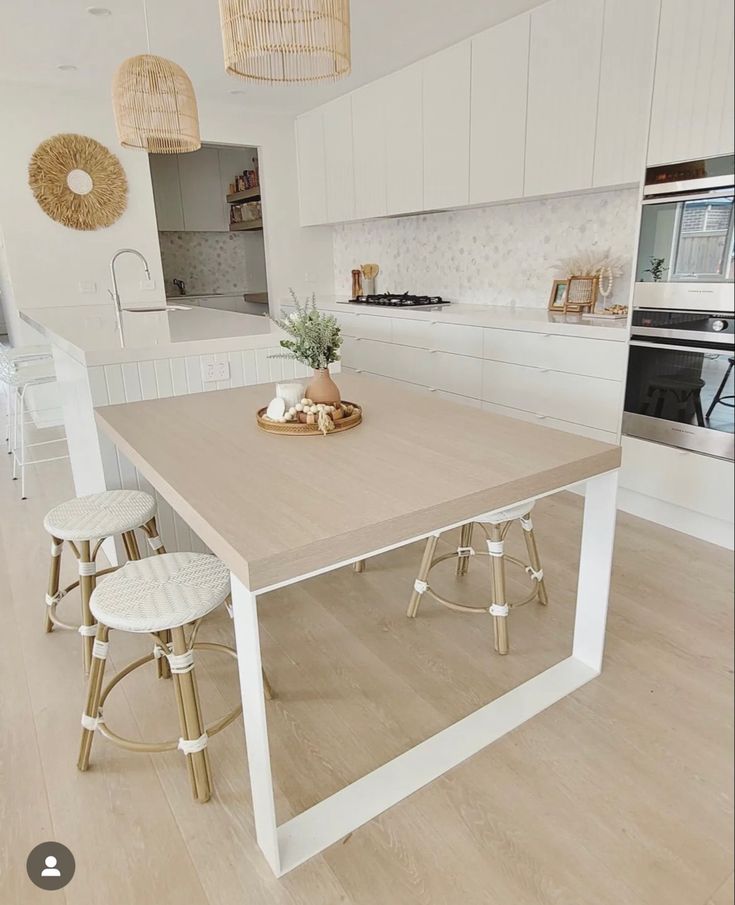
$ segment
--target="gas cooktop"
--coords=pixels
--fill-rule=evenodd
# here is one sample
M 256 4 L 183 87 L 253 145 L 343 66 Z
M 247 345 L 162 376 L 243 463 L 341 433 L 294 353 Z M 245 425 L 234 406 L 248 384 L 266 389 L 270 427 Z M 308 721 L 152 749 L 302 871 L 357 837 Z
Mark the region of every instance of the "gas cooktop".
M 438 310 L 451 303 L 439 296 L 413 295 L 408 293 L 396 294 L 387 292 L 385 293 L 360 296 L 348 300 L 345 304 L 353 304 L 377 306 L 398 307 L 404 308 L 409 307 L 420 307 L 426 310 Z

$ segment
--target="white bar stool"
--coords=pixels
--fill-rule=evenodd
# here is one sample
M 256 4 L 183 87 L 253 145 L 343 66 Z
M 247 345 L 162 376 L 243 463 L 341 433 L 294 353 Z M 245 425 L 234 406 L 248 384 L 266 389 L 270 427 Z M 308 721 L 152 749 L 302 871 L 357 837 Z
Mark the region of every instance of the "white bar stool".
M 141 491 L 113 490 L 68 500 L 49 511 L 43 521 L 44 528 L 51 535 L 51 555 L 48 588 L 46 599 L 45 632 L 52 632 L 55 626 L 78 631 L 83 637 L 85 675 L 89 672 L 96 626 L 90 610 L 90 603 L 97 577 L 116 571 L 117 566 L 97 571 L 96 557 L 104 540 L 114 535 L 121 535 L 128 559 L 139 560 L 141 556 L 134 530 L 142 529 L 154 554 L 164 554 L 165 550 L 157 529 L 155 499 L 149 494 Z M 78 586 L 80 590 L 82 609 L 82 624 L 76 625 L 61 621 L 57 615 L 58 603 Z M 78 562 L 79 579 L 61 590 L 59 586 L 61 559 L 65 540 L 69 544 Z
M 417 615 L 422 596 L 427 593 L 441 604 L 453 610 L 470 613 L 489 614 L 493 616 L 495 650 L 500 654 L 507 654 L 509 650 L 507 619 L 510 609 L 524 605 L 535 599 L 543 605 L 548 605 L 548 600 L 543 571 L 531 519 L 532 503 L 486 514 L 462 526 L 460 533 L 460 545 L 456 550 L 434 557 L 440 533 L 432 534 L 428 539 L 407 612 L 409 619 Z M 457 558 L 456 575 L 461 576 L 467 574 L 470 558 L 476 555 L 490 556 L 491 578 L 491 602 L 489 606 L 473 606 L 454 602 L 437 593 L 428 583 L 430 570 L 436 565 L 453 557 Z M 532 589 L 528 596 L 521 600 L 510 602 L 506 599 L 505 562 L 513 563 L 524 569 L 532 581 Z M 520 523 L 527 549 L 530 565 L 505 553 L 505 539 L 510 528 L 516 522 Z M 476 551 L 472 546 L 472 537 L 475 524 L 485 533 L 487 551 Z
M 207 748 L 209 739 L 234 721 L 242 711 L 241 704 L 206 728 L 202 718 L 194 667 L 194 650 L 200 649 L 224 652 L 236 659 L 236 651 L 222 644 L 196 641 L 201 620 L 227 600 L 230 593 L 230 577 L 228 568 L 213 555 L 190 553 L 170 553 L 127 564 L 97 587 L 91 598 L 91 609 L 97 624 L 86 702 L 81 720 L 82 728 L 78 767 L 82 771 L 88 770 L 92 741 L 96 730 L 115 744 L 134 752 L 152 753 L 178 749 L 184 753 L 194 798 L 205 803 L 211 796 L 211 774 Z M 159 657 L 167 658 L 172 675 L 181 735 L 178 739 L 156 742 L 132 740 L 116 734 L 104 721 L 102 708 L 111 690 L 132 671 Z M 154 636 L 155 645 L 152 652 L 130 663 L 115 675 L 103 689 L 103 683 L 110 629 Z
M 26 429 L 27 419 L 26 395 L 28 388 L 56 382 L 54 365 L 46 346 L 31 346 L 14 349 L 0 349 L 0 382 L 5 383 L 6 395 L 6 441 L 9 453 L 13 454 L 13 480 L 16 480 L 20 468 L 21 492 L 21 499 L 26 500 L 25 483 L 26 465 L 31 464 L 41 464 L 68 458 L 66 454 L 28 461 L 28 449 L 64 442 L 65 437 L 31 443 L 26 443 Z

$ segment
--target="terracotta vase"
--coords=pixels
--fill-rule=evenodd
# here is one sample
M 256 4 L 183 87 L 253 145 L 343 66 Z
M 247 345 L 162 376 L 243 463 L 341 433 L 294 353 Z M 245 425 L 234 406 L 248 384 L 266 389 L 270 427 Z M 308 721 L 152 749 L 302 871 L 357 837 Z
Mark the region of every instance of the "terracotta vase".
M 341 401 L 339 389 L 331 377 L 328 368 L 323 369 L 315 369 L 313 378 L 308 385 L 306 389 L 306 397 L 310 399 L 315 403 L 333 404 L 337 404 Z

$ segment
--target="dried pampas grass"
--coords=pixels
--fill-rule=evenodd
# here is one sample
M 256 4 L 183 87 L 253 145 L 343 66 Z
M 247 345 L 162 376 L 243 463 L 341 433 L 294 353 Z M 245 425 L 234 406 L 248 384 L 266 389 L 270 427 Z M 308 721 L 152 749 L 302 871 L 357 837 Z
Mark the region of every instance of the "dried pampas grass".
M 79 230 L 93 230 L 110 226 L 119 219 L 126 208 L 128 187 L 124 170 L 118 158 L 96 140 L 82 135 L 69 133 L 56 135 L 41 143 L 34 152 L 29 165 L 29 184 L 39 205 L 49 217 L 68 227 Z M 91 188 L 85 194 L 74 191 L 67 182 L 69 174 L 79 169 L 91 179 Z

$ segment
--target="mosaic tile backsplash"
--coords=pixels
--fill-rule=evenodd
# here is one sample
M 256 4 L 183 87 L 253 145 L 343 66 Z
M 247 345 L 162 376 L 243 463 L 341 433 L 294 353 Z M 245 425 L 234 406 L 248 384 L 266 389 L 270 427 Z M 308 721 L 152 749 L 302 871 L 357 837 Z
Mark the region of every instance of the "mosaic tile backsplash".
M 265 287 L 253 285 L 260 280 L 255 277 L 263 268 L 262 261 L 259 265 L 252 259 L 256 255 L 263 256 L 262 236 L 244 235 L 240 233 L 210 232 L 160 232 L 159 237 L 163 269 L 167 295 L 173 295 L 176 291 L 172 283 L 173 278 L 184 280 L 188 294 L 260 292 Z
M 373 261 L 381 266 L 375 290 L 440 295 L 453 301 L 482 304 L 546 307 L 554 275 L 552 267 L 559 259 L 591 249 L 608 250 L 624 260 L 624 274 L 617 279 L 609 303 L 627 304 L 638 209 L 638 189 L 626 189 L 492 206 L 481 208 L 344 224 L 334 227 L 335 293 L 339 296 L 350 295 L 352 268 Z

